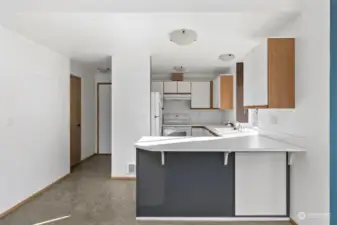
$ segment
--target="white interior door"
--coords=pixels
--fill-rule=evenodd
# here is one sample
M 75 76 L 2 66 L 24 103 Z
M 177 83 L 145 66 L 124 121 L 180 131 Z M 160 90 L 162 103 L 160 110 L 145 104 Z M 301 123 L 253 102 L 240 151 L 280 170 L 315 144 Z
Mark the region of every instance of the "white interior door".
M 105 85 L 99 85 L 99 101 L 98 105 L 99 109 L 99 142 L 98 140 L 99 147 L 98 152 L 99 150 L 99 154 L 110 154 L 111 152 L 111 85 L 107 84 L 103 84 Z

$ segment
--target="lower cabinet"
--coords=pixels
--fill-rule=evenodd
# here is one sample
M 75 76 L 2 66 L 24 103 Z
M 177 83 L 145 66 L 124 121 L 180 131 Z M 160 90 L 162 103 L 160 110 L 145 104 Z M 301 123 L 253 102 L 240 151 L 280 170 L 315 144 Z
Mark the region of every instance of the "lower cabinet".
M 204 128 L 193 128 L 192 126 L 192 137 L 208 137 L 213 136 L 211 137 L 215 136 L 208 130 Z
M 234 217 L 234 153 L 229 158 L 228 165 L 224 166 L 223 162 L 224 154 L 220 152 L 216 153 L 206 152 L 169 152 L 165 153 L 165 165 L 161 165 L 161 156 L 160 152 L 152 152 L 141 150 L 137 150 L 137 217 Z
M 162 165 L 162 158 L 161 153 L 137 149 L 137 200 L 136 207 L 137 217 L 248 217 L 283 217 L 288 216 L 288 209 L 289 185 L 287 181 L 289 177 L 289 171 L 286 153 L 229 153 L 228 164 L 224 166 L 224 152 L 185 152 L 165 152 L 165 165 Z
M 287 215 L 287 160 L 286 153 L 282 152 L 283 153 L 235 153 L 235 216 L 283 216 Z
M 192 128 L 192 137 L 202 137 L 203 135 L 203 128 Z

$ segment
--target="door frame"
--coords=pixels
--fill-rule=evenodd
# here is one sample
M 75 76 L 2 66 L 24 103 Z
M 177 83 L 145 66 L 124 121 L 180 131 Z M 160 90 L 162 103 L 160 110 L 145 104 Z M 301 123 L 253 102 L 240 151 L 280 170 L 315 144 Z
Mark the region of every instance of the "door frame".
M 330 206 L 330 224 L 333 225 L 337 224 L 337 202 L 336 204 L 337 196 L 337 163 L 336 165 L 337 157 L 337 140 L 335 137 L 337 130 L 337 105 L 336 101 L 337 91 L 335 87 L 337 80 L 337 66 L 335 62 L 337 61 L 337 8 L 337 0 L 331 0 L 330 3 L 330 85 L 330 132 Z
M 99 97 L 99 89 L 101 85 L 110 85 L 113 83 L 109 82 L 100 82 L 96 84 L 96 96 L 97 94 L 96 103 L 96 144 L 97 142 L 96 149 L 96 154 L 99 154 L 99 128 L 100 128 L 99 124 L 100 120 L 99 115 L 99 105 L 100 107 L 99 102 L 100 98 Z
M 70 77 L 69 82 L 70 80 L 69 87 L 69 92 L 70 90 L 69 97 L 69 130 L 70 134 L 69 137 L 69 147 L 70 145 L 69 151 L 70 149 L 69 154 L 70 154 L 69 161 L 70 168 L 74 167 L 75 166 L 81 162 L 82 152 L 82 78 L 73 74 L 70 74 Z M 80 146 L 79 144 L 80 153 L 79 151 L 80 157 L 80 161 L 73 165 L 71 165 L 71 155 L 72 151 L 71 146 L 71 118 L 72 120 L 71 111 L 71 88 L 72 90 L 71 80 L 72 78 L 76 79 L 80 81 L 80 107 L 81 105 L 80 112 L 80 126 L 81 124 L 80 131 Z

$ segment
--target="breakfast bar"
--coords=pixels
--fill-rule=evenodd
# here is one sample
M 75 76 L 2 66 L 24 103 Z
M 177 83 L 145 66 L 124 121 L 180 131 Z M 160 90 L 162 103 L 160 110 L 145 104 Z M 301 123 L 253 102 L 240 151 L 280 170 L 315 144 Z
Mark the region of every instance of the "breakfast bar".
M 289 197 L 290 167 L 295 155 L 305 151 L 292 145 L 253 133 L 243 133 L 235 135 L 227 135 L 219 137 L 144 137 L 135 144 L 137 153 L 137 219 L 154 220 L 158 219 L 179 220 L 183 219 L 192 220 L 206 219 L 211 220 L 231 220 L 235 221 L 246 220 L 252 221 L 261 220 L 289 220 Z

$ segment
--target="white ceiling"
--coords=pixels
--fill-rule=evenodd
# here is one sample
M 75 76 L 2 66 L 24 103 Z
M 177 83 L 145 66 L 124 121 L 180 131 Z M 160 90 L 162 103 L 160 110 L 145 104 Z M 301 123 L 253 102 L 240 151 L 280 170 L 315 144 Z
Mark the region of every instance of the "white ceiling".
M 98 0 L 28 0 L 16 0 L 6 1 L 0 1 L 0 13 L 27 12 L 72 12 L 113 12 L 117 13 L 126 12 L 134 12 L 138 13 L 145 12 L 223 12 L 261 12 L 284 11 L 297 11 L 300 6 L 300 0 L 206 0 L 183 0 L 185 1 L 177 0 Z
M 0 14 L 0 23 L 6 27 L 20 33 L 36 42 L 44 45 L 53 50 L 77 60 L 92 64 L 98 67 L 108 66 L 108 56 L 127 51 L 133 53 L 141 51 L 153 55 L 153 70 L 159 73 L 163 73 L 175 66 L 185 65 L 190 71 L 213 71 L 218 67 L 222 67 L 226 65 L 217 60 L 219 55 L 225 53 L 234 53 L 239 60 L 256 44 L 261 37 L 271 35 L 278 29 L 288 23 L 297 14 L 292 11 L 278 11 L 273 10 L 264 12 L 189 13 L 130 13 L 126 14 L 106 13 L 34 13 Z M 179 46 L 169 41 L 168 35 L 172 30 L 182 28 L 194 29 L 198 34 L 198 41 L 188 46 Z

